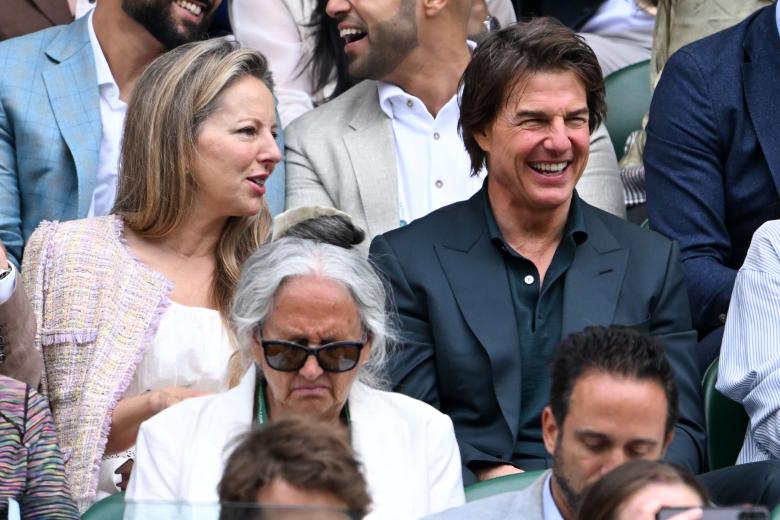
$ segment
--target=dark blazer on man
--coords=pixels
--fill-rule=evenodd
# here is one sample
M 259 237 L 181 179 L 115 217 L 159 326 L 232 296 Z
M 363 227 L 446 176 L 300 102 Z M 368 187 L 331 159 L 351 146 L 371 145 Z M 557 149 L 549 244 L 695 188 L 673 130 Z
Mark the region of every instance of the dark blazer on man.
M 402 338 L 400 350 L 391 356 L 390 375 L 394 389 L 428 402 L 449 415 L 453 420 L 464 466 L 473 468 L 473 463 L 501 463 L 511 460 L 519 428 L 521 376 L 519 335 L 505 267 L 499 250 L 489 241 L 482 190 L 470 199 L 441 209 L 402 228 L 376 237 L 371 246 L 371 258 L 386 275 L 399 314 Z M 580 201 L 588 239 L 578 247 L 564 279 L 562 337 L 591 325 L 624 324 L 660 338 L 678 378 L 681 416 L 668 458 L 698 472 L 704 439 L 698 377 L 692 358 L 695 339 L 676 246 L 663 237 L 630 224 Z M 463 475 L 467 482 L 474 477 L 467 470 Z
M 776 5 L 771 5 L 757 11 L 740 24 L 682 48 L 671 57 L 665 67 L 651 104 L 644 157 L 646 171 L 647 199 L 651 228 L 679 243 L 695 328 L 703 335 L 723 324 L 737 271 L 743 262 L 753 233 L 764 221 L 780 218 L 780 48 L 780 37 L 776 23 Z

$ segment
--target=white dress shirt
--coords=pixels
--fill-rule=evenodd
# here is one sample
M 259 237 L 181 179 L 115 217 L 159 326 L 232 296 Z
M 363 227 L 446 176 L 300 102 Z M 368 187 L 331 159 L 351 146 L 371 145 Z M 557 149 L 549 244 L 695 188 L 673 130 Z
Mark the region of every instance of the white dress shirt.
M 89 217 L 107 215 L 113 206 L 115 199 L 119 165 L 122 132 L 127 108 L 127 104 L 119 98 L 120 92 L 95 34 L 92 17 L 94 12 L 89 12 L 89 36 L 94 56 L 100 97 L 100 115 L 102 128 L 99 155 L 99 162 L 96 174 L 95 186 L 88 214 Z
M 638 6 L 635 0 L 607 0 L 598 9 L 594 15 L 585 22 L 579 31 L 586 33 L 619 35 L 624 33 L 640 31 L 651 35 L 654 29 L 655 17 L 647 11 Z
M 76 20 L 77 19 L 85 15 L 95 6 L 96 0 L 76 0 L 74 16 Z
M 457 130 L 459 107 L 456 95 L 451 98 L 433 118 L 420 99 L 403 91 L 400 87 L 378 81 L 378 91 L 381 110 L 392 120 L 396 157 L 398 168 L 398 185 L 400 226 L 404 225 L 433 211 L 449 204 L 467 199 L 479 190 L 484 179 L 484 172 L 474 177 L 470 176 L 470 159 Z
M 552 472 L 547 477 L 543 488 L 542 507 L 544 520 L 564 520 L 552 496 L 551 487 Z

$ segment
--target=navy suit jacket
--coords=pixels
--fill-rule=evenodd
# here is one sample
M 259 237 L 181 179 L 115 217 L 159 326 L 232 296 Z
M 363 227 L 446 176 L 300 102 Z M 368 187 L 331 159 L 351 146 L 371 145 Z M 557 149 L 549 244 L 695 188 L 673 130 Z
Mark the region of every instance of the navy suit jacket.
M 390 378 L 396 390 L 422 400 L 448 414 L 453 420 L 464 466 L 477 462 L 499 463 L 511 460 L 519 428 L 521 376 L 518 330 L 505 267 L 499 250 L 490 242 L 481 191 L 469 200 L 444 207 L 409 225 L 374 238 L 370 256 L 386 277 L 400 317 L 402 339 L 400 350 L 390 357 Z M 565 276 L 562 331 L 563 337 L 591 325 L 623 324 L 660 338 L 676 373 L 680 397 L 680 419 L 668 458 L 698 472 L 704 440 L 698 375 L 692 357 L 695 340 L 676 246 L 664 238 L 581 202 L 588 240 L 576 249 L 575 258 Z M 473 475 L 464 470 L 465 482 L 473 481 Z
M 743 262 L 753 233 L 764 221 L 780 218 L 780 130 L 780 37 L 775 19 L 775 4 L 758 11 L 736 26 L 686 46 L 673 55 L 665 66 L 651 105 L 644 156 L 650 221 L 652 228 L 679 243 L 695 328 L 704 334 L 723 324 L 737 270 Z

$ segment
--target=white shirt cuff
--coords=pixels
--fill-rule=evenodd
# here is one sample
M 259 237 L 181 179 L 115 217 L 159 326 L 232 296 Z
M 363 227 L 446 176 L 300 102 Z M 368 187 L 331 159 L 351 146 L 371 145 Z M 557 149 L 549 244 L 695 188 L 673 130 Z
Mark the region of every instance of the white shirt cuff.
M 8 262 L 11 268 L 11 273 L 5 277 L 0 281 L 0 305 L 4 304 L 10 299 L 14 292 L 16 287 L 16 276 L 17 274 L 16 269 L 12 263 Z

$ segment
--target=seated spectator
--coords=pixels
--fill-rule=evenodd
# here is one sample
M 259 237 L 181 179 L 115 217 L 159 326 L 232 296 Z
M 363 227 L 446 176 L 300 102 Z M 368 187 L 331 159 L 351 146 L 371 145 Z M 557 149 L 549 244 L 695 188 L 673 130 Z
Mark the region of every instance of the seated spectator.
M 185 401 L 146 421 L 138 432 L 136 464 L 126 496 L 128 501 L 217 501 L 217 482 L 225 464 L 225 447 L 255 424 L 263 424 L 302 414 L 348 429 L 351 442 L 368 482 L 373 506 L 370 518 L 417 518 L 464 502 L 458 447 L 449 417 L 410 397 L 378 390 L 390 331 L 383 287 L 378 275 L 359 251 L 298 238 L 284 238 L 261 247 L 244 265 L 233 308 L 233 323 L 248 369 L 239 386 L 223 394 Z
M 355 83 L 347 74 L 347 59 L 343 49 L 343 42 L 339 34 L 338 21 L 328 16 L 326 12 L 327 0 L 276 0 L 259 3 L 253 0 L 231 0 L 229 8 L 236 38 L 244 45 L 258 50 L 269 58 L 276 83 L 280 117 L 284 127 L 304 113 L 344 92 Z M 488 16 L 495 17 L 502 27 L 517 21 L 510 0 L 472 0 L 476 7 L 473 12 L 481 12 L 477 30 L 482 29 L 482 22 Z
M 552 468 L 523 490 L 490 497 L 428 517 L 432 520 L 510 520 L 514 519 L 535 520 L 573 519 L 587 489 L 614 468 L 633 460 L 659 460 L 672 442 L 677 415 L 678 395 L 672 368 L 659 342 L 650 337 L 622 327 L 589 327 L 563 340 L 551 366 L 551 383 L 549 401 L 541 416 L 545 448 L 553 458 Z M 718 503 L 722 505 L 761 501 L 772 508 L 780 499 L 776 465 L 754 464 L 747 467 L 723 469 L 697 477 Z
M 702 372 L 718 354 L 737 269 L 743 264 L 752 235 L 762 223 L 780 217 L 780 193 L 776 179 L 780 166 L 780 142 L 776 128 L 778 114 L 775 101 L 780 95 L 780 64 L 774 58 L 780 48 L 779 7 L 775 4 L 760 9 L 738 25 L 683 47 L 666 63 L 651 104 L 644 155 L 647 193 L 647 207 L 652 228 L 680 244 L 683 266 L 695 327 L 699 334 L 698 363 Z
M 575 186 L 588 161 L 589 139 L 604 117 L 604 85 L 596 57 L 574 32 L 549 18 L 539 18 L 491 33 L 476 50 L 463 78 L 460 125 L 474 171 L 487 167 L 486 183 L 473 198 L 437 211 L 401 229 L 377 237 L 371 245 L 371 257 L 387 275 L 404 333 L 400 349 L 391 358 L 389 374 L 396 390 L 434 405 L 453 419 L 468 483 L 509 473 L 546 468 L 551 461 L 543 442 L 541 414 L 547 402 L 549 380 L 546 372 L 562 338 L 590 324 L 630 326 L 655 336 L 664 344 L 680 387 L 680 418 L 668 458 L 698 472 L 704 443 L 699 380 L 691 359 L 695 341 L 676 247 L 670 241 L 593 207 L 579 198 Z
M 219 500 L 223 505 L 220 520 L 242 519 L 240 506 L 234 504 L 258 502 L 267 513 L 262 518 L 274 518 L 273 511 L 282 513 L 278 517 L 290 520 L 294 518 L 307 519 L 319 512 L 324 513 L 319 518 L 331 518 L 335 520 L 361 520 L 368 512 L 371 504 L 365 479 L 343 429 L 316 421 L 290 418 L 272 422 L 239 438 L 238 444 L 227 460 L 219 488 Z
M 79 515 L 71 496 L 65 475 L 62 451 L 57 444 L 57 438 L 49 409 L 46 400 L 28 385 L 10 378 L 0 375 L 0 515 L 4 518 L 7 513 L 8 499 L 19 501 L 23 519 L 78 519 Z
M 642 460 L 628 462 L 611 471 L 589 488 L 582 500 L 575 518 L 579 520 L 654 520 L 662 507 L 693 509 L 672 517 L 670 520 L 697 520 L 702 517 L 701 507 L 709 504 L 708 493 L 692 474 L 676 466 L 660 462 Z
M 29 310 L 29 301 L 20 281 L 14 265 L 8 260 L 3 243 L 0 240 L 0 374 L 17 379 L 37 388 L 40 382 L 42 363 L 41 353 L 34 347 L 35 321 L 33 314 Z
M 768 459 L 780 459 L 780 382 L 780 354 L 777 349 L 780 342 L 778 323 L 780 307 L 780 220 L 764 223 L 755 233 L 744 263 L 737 274 L 720 355 L 717 389 L 728 397 L 742 404 L 750 417 L 750 422 L 743 446 L 737 459 L 737 464 Z
M 365 236 L 363 230 L 353 224 L 349 215 L 336 209 L 313 206 L 314 207 L 300 207 L 285 211 L 274 218 L 272 240 L 288 237 L 316 240 L 349 249 L 363 243 Z
M 228 362 L 236 350 L 225 324 L 238 278 L 239 266 L 270 233 L 270 216 L 264 200 L 265 183 L 281 155 L 275 141 L 276 128 L 271 78 L 264 57 L 255 51 L 240 49 L 229 39 L 216 39 L 179 47 L 155 60 L 139 79 L 127 113 L 117 202 L 110 216 L 61 223 L 45 222 L 30 238 L 22 272 L 37 321 L 36 346 L 44 353 L 44 388 L 48 396 L 61 444 L 66 454 L 66 469 L 73 494 L 83 508 L 95 499 L 99 485 L 102 493 L 116 492 L 115 472 L 121 473 L 124 487 L 132 462 L 132 448 L 141 422 L 180 400 L 229 387 Z M 242 371 L 237 368 L 232 375 L 237 382 Z

